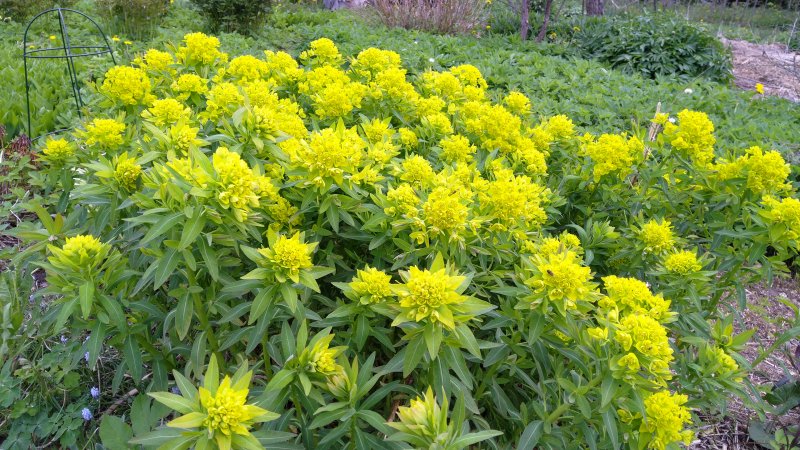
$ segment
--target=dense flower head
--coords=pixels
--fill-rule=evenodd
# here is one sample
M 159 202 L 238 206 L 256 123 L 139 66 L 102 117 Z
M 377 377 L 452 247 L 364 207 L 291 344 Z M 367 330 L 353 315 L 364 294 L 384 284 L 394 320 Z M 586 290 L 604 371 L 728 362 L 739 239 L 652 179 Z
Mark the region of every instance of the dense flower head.
M 494 216 L 501 224 L 509 227 L 520 224 L 522 228 L 537 227 L 544 223 L 547 217 L 543 207 L 546 201 L 548 193 L 547 189 L 533 182 L 527 175 L 515 175 L 509 169 L 495 170 L 495 180 L 489 182 L 487 192 L 481 195 L 481 203 L 487 207 L 487 212 Z
M 637 236 L 644 246 L 645 250 L 652 253 L 661 253 L 669 250 L 673 248 L 675 243 L 675 239 L 670 222 L 665 220 L 657 221 L 653 219 L 644 224 L 640 229 Z
M 592 159 L 594 166 L 594 180 L 599 180 L 604 176 L 610 174 L 616 175 L 623 179 L 629 175 L 635 162 L 640 159 L 644 148 L 643 144 L 639 139 L 634 136 L 628 138 L 624 135 L 612 134 L 604 134 L 595 139 L 587 140 L 583 149 L 584 153 Z
M 68 237 L 61 250 L 64 257 L 69 259 L 76 264 L 83 266 L 96 263 L 98 255 L 102 255 L 108 245 L 103 243 L 97 238 L 91 235 L 83 234 L 76 236 Z
M 520 115 L 525 115 L 529 113 L 531 108 L 531 104 L 529 99 L 523 94 L 517 91 L 510 91 L 507 95 L 503 100 L 503 102 L 510 111 L 515 114 Z
M 202 142 L 198 137 L 199 128 L 190 126 L 182 122 L 180 122 L 169 128 L 169 132 L 168 132 L 172 148 L 178 150 L 178 153 L 182 154 L 186 154 L 192 146 L 199 146 Z
M 326 128 L 311 135 L 308 143 L 299 149 L 300 153 L 296 155 L 297 163 L 308 170 L 310 175 L 308 182 L 321 186 L 325 186 L 329 179 L 339 183 L 343 182 L 344 175 L 356 173 L 365 155 L 366 142 L 361 138 L 355 128 L 341 129 Z
M 394 297 L 391 282 L 391 276 L 380 270 L 371 267 L 367 267 L 361 270 L 358 270 L 356 275 L 349 285 L 358 298 L 361 304 L 372 304 L 384 302 Z
M 656 363 L 649 368 L 654 374 L 661 375 L 667 380 L 670 376 L 668 364 L 673 358 L 673 351 L 669 343 L 666 328 L 650 315 L 634 313 L 626 315 L 620 319 L 619 325 L 615 335 L 616 340 L 620 343 L 625 351 L 630 351 L 632 347 L 641 355 Z
M 335 83 L 326 86 L 319 91 L 311 95 L 315 114 L 321 118 L 327 118 L 334 119 L 343 117 L 349 114 L 355 109 L 360 108 L 362 100 L 366 92 L 366 86 L 353 82 L 343 83 L 344 84 Z
M 138 181 L 142 172 L 142 167 L 136 163 L 136 160 L 126 158 L 124 159 L 120 159 L 115 166 L 114 171 L 114 178 L 118 184 L 120 186 L 129 191 L 132 191 L 136 189 Z
M 371 143 L 376 143 L 381 142 L 392 135 L 390 120 L 386 119 L 375 118 L 362 124 L 362 129 L 367 139 Z
M 486 89 L 488 86 L 479 69 L 472 65 L 467 64 L 463 64 L 450 69 L 450 72 L 458 78 L 463 85 L 468 86 L 472 86 L 481 89 Z
M 400 179 L 409 183 L 415 186 L 429 186 L 433 181 L 435 174 L 430 163 L 423 157 L 419 155 L 413 155 L 404 159 L 401 164 L 402 168 Z
M 226 74 L 240 80 L 247 81 L 253 81 L 261 79 L 269 74 L 269 67 L 266 62 L 251 55 L 244 55 L 232 59 L 229 63 Z
M 377 73 L 371 80 L 367 94 L 371 98 L 378 100 L 386 100 L 400 108 L 408 108 L 414 106 L 419 97 L 419 95 L 412 84 L 407 81 L 406 76 L 406 70 L 399 68 L 390 68 Z
M 69 158 L 75 154 L 75 146 L 63 138 L 56 139 L 49 137 L 46 141 L 42 151 L 47 158 L 52 161 L 63 161 Z
M 667 271 L 681 275 L 698 272 L 702 270 L 702 265 L 698 260 L 695 252 L 689 251 L 678 251 L 680 252 L 672 253 L 665 258 L 664 265 Z
M 204 33 L 196 32 L 185 35 L 183 39 L 183 46 L 179 47 L 176 53 L 178 60 L 184 64 L 193 65 L 197 64 L 208 65 L 218 62 L 225 62 L 228 58 L 227 54 L 223 53 L 219 50 L 220 42 L 218 38 L 206 35 Z
M 92 146 L 96 145 L 108 149 L 114 150 L 124 143 L 124 139 L 122 135 L 126 128 L 125 124 L 114 119 L 106 119 L 96 118 L 86 126 L 86 146 Z
M 446 431 L 447 422 L 442 420 L 444 414 L 446 419 L 447 410 L 443 411 L 437 402 L 432 389 L 428 388 L 424 396 L 412 399 L 409 406 L 402 406 L 398 408 L 397 414 L 399 419 L 399 423 L 389 423 L 389 426 L 419 437 L 431 443 L 438 443 L 440 439 L 447 437 Z M 438 446 L 431 445 L 431 448 L 438 448 Z
M 391 69 L 399 69 L 401 65 L 401 60 L 400 55 L 395 52 L 391 51 L 374 48 L 370 48 L 360 51 L 357 56 L 353 60 L 350 65 L 350 70 L 354 73 L 369 80 L 380 72 Z
M 223 147 L 219 147 L 213 155 L 213 167 L 216 173 L 218 186 L 217 195 L 217 201 L 225 208 L 231 208 L 240 222 L 246 218 L 246 212 L 252 208 L 259 206 L 259 182 L 256 176 L 241 156 Z
M 670 305 L 670 301 L 664 299 L 660 294 L 654 295 L 646 283 L 633 278 L 619 277 L 613 275 L 602 278 L 607 295 L 607 299 L 601 302 L 601 305 L 617 307 L 619 312 L 626 313 L 630 312 L 648 315 L 654 319 L 660 321 L 664 321 L 672 317 L 669 309 Z
M 542 125 L 543 129 L 555 140 L 561 140 L 573 137 L 574 133 L 574 125 L 571 119 L 570 119 L 565 115 L 556 115 L 551 117 L 545 122 Z
M 418 214 L 418 207 L 420 203 L 420 199 L 410 184 L 406 183 L 402 183 L 396 187 L 388 190 L 386 197 L 391 206 L 387 206 L 383 211 L 390 216 L 399 216 L 406 215 L 410 217 L 416 217 Z
M 588 294 L 593 290 L 594 286 L 591 282 L 591 268 L 581 265 L 576 254 L 570 251 L 566 251 L 558 254 L 540 255 L 534 257 L 533 262 L 535 270 L 533 276 L 524 282 L 533 289 L 534 296 L 533 307 L 539 305 L 543 299 L 553 302 L 563 311 L 576 309 L 578 302 L 587 300 Z
M 786 190 L 791 187 L 787 180 L 791 170 L 781 154 L 776 151 L 770 151 L 764 152 L 758 145 L 747 149 L 745 154 L 733 161 L 716 165 L 719 178 L 723 180 L 734 178 L 745 178 L 747 188 L 755 193 L 768 194 Z
M 244 98 L 237 86 L 231 83 L 224 82 L 217 84 L 211 88 L 208 94 L 206 109 L 206 115 L 208 119 L 214 121 L 224 115 L 230 115 L 240 107 L 244 103 Z
M 765 197 L 762 202 L 764 208 L 760 214 L 773 224 L 781 225 L 785 230 L 784 232 L 786 237 L 791 240 L 797 240 L 800 236 L 800 200 L 791 197 L 783 198 L 779 200 L 773 197 Z
M 174 62 L 174 59 L 171 53 L 166 52 L 155 49 L 149 49 L 144 55 L 142 64 L 147 70 L 154 71 L 167 71 Z
M 716 375 L 727 377 L 731 377 L 733 381 L 738 382 L 742 381 L 742 374 L 739 365 L 732 356 L 727 353 L 724 349 L 717 346 L 708 345 L 704 349 L 701 355 L 701 361 L 705 362 Z
M 309 49 L 300 53 L 300 60 L 307 64 L 318 65 L 330 65 L 339 66 L 343 61 L 342 56 L 333 41 L 327 38 L 322 38 L 312 41 L 309 45 Z
M 176 94 L 176 98 L 180 100 L 186 100 L 193 94 L 198 94 L 203 95 L 208 92 L 208 80 L 205 79 L 195 74 L 187 73 L 189 74 L 182 74 L 173 81 L 171 88 Z
M 705 113 L 687 110 L 682 110 L 677 114 L 678 126 L 668 122 L 664 124 L 664 135 L 673 147 L 679 151 L 682 155 L 701 167 L 707 166 L 714 157 L 714 145 L 716 140 L 713 134 L 714 130 L 714 125 Z
M 152 121 L 157 126 L 161 127 L 175 123 L 180 119 L 191 115 L 190 109 L 174 98 L 161 99 L 154 100 L 148 109 L 142 112 L 142 117 Z
M 430 229 L 434 232 L 440 232 L 446 235 L 451 235 L 456 234 L 461 230 L 465 228 L 469 211 L 468 207 L 462 203 L 458 196 L 454 194 L 453 188 L 446 186 L 440 186 L 431 191 L 423 205 L 423 219 Z
M 285 82 L 293 82 L 300 78 L 303 74 L 303 70 L 299 66 L 297 62 L 292 56 L 285 52 L 280 51 L 276 52 L 268 50 L 264 52 L 266 63 L 270 73 L 271 78 L 279 84 Z
M 692 442 L 693 434 L 690 430 L 684 430 L 685 425 L 691 424 L 691 415 L 688 409 L 684 405 L 688 400 L 687 395 L 677 394 L 672 394 L 668 391 L 661 391 L 648 396 L 644 401 L 646 416 L 642 424 L 642 430 L 653 434 L 647 448 L 657 450 L 665 450 L 670 443 L 682 442 L 687 445 Z
M 469 139 L 464 136 L 458 134 L 446 137 L 439 142 L 439 147 L 441 148 L 440 159 L 445 162 L 450 163 L 468 162 L 472 160 L 472 156 L 476 153 L 477 149 L 475 146 L 470 143 Z
M 405 283 L 399 290 L 401 312 L 392 324 L 397 325 L 409 321 L 419 322 L 428 321 L 432 323 L 440 323 L 447 329 L 455 329 L 455 320 L 452 307 L 463 302 L 468 298 L 460 294 L 458 289 L 465 280 L 463 276 L 450 274 L 443 268 L 435 271 L 422 270 L 413 265 L 405 275 Z
M 124 105 L 147 105 L 152 100 L 151 87 L 151 81 L 144 70 L 127 66 L 114 66 L 107 71 L 103 82 L 99 90 L 113 100 L 118 101 Z
M 311 255 L 317 244 L 307 244 L 302 242 L 300 233 L 295 233 L 292 237 L 288 238 L 284 235 L 280 236 L 270 248 L 266 248 L 259 249 L 259 253 L 266 257 L 276 271 L 284 273 L 295 282 L 299 281 L 299 275 L 301 270 L 311 268 L 313 264 L 311 259 Z
M 247 422 L 261 413 L 250 405 L 246 405 L 248 389 L 235 390 L 231 386 L 231 380 L 226 375 L 214 395 L 202 386 L 199 391 L 201 404 L 207 414 L 206 418 L 202 421 L 202 426 L 212 432 L 220 432 L 226 435 L 237 434 L 244 434 L 248 432 Z

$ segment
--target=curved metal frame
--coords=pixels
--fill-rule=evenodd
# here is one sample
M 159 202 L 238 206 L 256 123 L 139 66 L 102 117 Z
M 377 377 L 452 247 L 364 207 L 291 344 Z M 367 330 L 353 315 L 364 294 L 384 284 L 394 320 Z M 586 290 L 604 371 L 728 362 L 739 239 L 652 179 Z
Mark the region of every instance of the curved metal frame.
M 69 76 L 78 115 L 82 119 L 81 108 L 84 104 L 81 97 L 78 77 L 75 69 L 74 58 L 79 57 L 85 57 L 106 54 L 110 55 L 115 66 L 116 62 L 113 51 L 105 34 L 97 22 L 87 15 L 79 11 L 66 8 L 53 8 L 41 12 L 32 18 L 25 29 L 23 37 L 23 53 L 25 76 L 27 122 L 28 135 L 32 137 L 30 98 L 30 88 L 28 70 L 28 59 L 66 59 Z M 36 20 L 49 13 L 57 13 L 62 41 L 62 46 L 58 47 L 39 49 L 29 51 L 27 37 L 29 30 Z M 77 46 L 71 46 L 64 13 L 74 13 L 86 19 L 92 23 L 103 38 L 105 45 Z M 56 54 L 51 55 L 38 53 L 52 52 L 64 52 L 64 55 Z M 73 54 L 73 49 L 81 51 Z

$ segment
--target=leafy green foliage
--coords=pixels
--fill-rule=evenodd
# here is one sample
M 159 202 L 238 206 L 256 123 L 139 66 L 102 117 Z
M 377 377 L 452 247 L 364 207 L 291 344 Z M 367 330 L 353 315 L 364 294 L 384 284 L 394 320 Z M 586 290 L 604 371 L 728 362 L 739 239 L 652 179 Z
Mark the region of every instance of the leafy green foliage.
M 709 33 L 683 20 L 653 16 L 594 18 L 586 21 L 579 32 L 574 36 L 577 45 L 584 57 L 596 59 L 625 72 L 640 74 L 646 78 L 671 77 L 687 80 L 701 77 L 720 82 L 726 82 L 732 78 L 730 52 L 716 39 Z
M 192 4 L 196 6 L 204 17 L 208 20 L 212 30 L 217 31 L 237 31 L 245 34 L 249 34 L 261 24 L 265 18 L 271 4 L 271 0 L 191 0 Z

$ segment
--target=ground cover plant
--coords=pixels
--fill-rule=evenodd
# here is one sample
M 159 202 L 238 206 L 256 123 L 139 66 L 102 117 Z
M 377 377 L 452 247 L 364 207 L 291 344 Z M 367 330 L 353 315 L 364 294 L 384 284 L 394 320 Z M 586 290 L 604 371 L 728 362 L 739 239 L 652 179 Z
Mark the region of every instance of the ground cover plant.
M 489 91 L 485 74 L 469 63 L 409 75 L 398 53 L 367 47 L 346 59 L 331 39 L 316 39 L 297 57 L 269 49 L 258 55 L 227 55 L 216 38 L 191 32 L 173 47 L 147 50 L 129 65 L 112 68 L 97 82 L 94 112 L 72 131 L 38 143 L 39 168 L 28 176 L 42 196 L 27 206 L 39 219 L 18 224 L 13 233 L 27 248 L 13 258 L 0 286 L 12 300 L 4 310 L 4 348 L 24 349 L 26 365 L 9 359 L 0 373 L 8 386 L 0 402 L 10 419 L 9 446 L 27 447 L 39 436 L 73 446 L 84 421 L 106 447 L 221 448 L 297 447 L 348 448 L 566 448 L 576 441 L 602 448 L 672 448 L 691 441 L 699 413 L 721 412 L 732 395 L 759 407 L 758 389 L 745 380 L 748 364 L 739 354 L 751 333 L 733 334 L 734 314 L 719 306 L 734 297 L 744 309 L 743 285 L 784 272 L 800 232 L 800 207 L 785 158 L 768 148 L 717 145 L 715 126 L 704 112 L 681 109 L 652 115 L 641 127 L 582 135 L 568 116 L 537 114 L 529 97 L 515 90 Z M 61 405 L 62 437 L 37 428 L 45 403 Z M 47 282 L 29 298 L 23 294 L 36 277 Z M 16 401 L 32 391 L 43 397 L 35 403 Z

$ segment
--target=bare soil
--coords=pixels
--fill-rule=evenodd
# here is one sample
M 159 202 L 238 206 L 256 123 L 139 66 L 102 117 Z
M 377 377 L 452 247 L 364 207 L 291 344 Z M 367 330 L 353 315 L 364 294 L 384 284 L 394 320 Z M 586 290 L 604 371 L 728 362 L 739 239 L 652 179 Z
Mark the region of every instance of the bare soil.
M 758 44 L 740 40 L 730 40 L 720 37 L 721 42 L 731 50 L 733 57 L 733 65 L 734 83 L 739 87 L 746 90 L 754 90 L 757 82 L 764 85 L 765 95 L 779 96 L 795 102 L 800 102 L 800 53 L 789 51 L 784 44 Z

